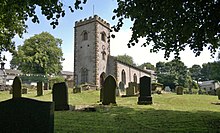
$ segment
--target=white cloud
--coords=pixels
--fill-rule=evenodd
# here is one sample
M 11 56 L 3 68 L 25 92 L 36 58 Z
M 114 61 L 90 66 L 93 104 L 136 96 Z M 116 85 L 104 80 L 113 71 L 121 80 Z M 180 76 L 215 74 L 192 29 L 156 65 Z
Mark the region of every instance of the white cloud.
M 62 56 L 66 59 L 62 62 L 63 70 L 66 71 L 72 71 L 73 73 L 73 63 L 74 65 L 73 53 L 64 53 L 64 56 Z

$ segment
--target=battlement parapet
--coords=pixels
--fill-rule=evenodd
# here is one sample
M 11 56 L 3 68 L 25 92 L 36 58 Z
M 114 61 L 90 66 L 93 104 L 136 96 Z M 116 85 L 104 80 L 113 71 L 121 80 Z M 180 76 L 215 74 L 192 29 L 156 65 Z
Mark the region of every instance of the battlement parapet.
M 95 22 L 93 21 L 97 21 L 103 25 L 109 28 L 110 30 L 110 24 L 104 20 L 99 17 L 100 16 L 95 15 L 94 16 L 90 16 L 89 18 L 82 19 L 78 21 L 75 22 L 75 27 L 76 27 L 90 23 Z

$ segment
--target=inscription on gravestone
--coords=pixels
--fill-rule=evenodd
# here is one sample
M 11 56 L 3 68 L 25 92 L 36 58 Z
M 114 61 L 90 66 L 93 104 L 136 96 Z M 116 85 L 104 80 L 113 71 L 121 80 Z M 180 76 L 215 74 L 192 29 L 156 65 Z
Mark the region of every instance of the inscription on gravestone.
M 152 104 L 151 89 L 151 78 L 146 76 L 142 77 L 140 79 L 140 96 L 138 98 L 138 104 L 142 105 L 143 104 Z

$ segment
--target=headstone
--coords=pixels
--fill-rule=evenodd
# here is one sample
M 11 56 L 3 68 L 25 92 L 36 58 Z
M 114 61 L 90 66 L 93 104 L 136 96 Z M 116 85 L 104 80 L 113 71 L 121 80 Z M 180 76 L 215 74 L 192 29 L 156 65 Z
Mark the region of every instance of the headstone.
M 116 104 L 116 87 L 117 87 L 115 78 L 111 75 L 109 75 L 105 80 L 104 82 L 103 91 L 102 103 L 103 105 Z
M 12 88 L 12 92 L 13 98 L 21 98 L 22 93 L 21 92 L 21 79 L 17 76 L 16 76 L 13 81 Z
M 54 131 L 54 106 L 53 102 L 44 102 L 26 98 L 14 98 L 1 102 L 0 103 L 0 116 L 1 120 L 0 121 L 0 132 L 3 133 L 53 133 Z
M 183 95 L 183 87 L 182 86 L 178 86 L 175 88 L 177 95 Z
M 146 76 L 142 77 L 140 79 L 140 94 L 138 98 L 138 104 L 143 105 L 152 104 L 151 89 L 151 78 Z
M 119 85 L 119 89 L 121 89 L 123 91 L 125 88 L 125 84 L 122 82 L 120 82 Z
M 135 84 L 132 83 L 134 82 L 129 82 L 129 86 L 126 90 L 126 96 L 134 96 L 135 94 Z
M 47 82 L 45 82 L 44 85 L 44 90 L 48 90 L 49 86 Z
M 82 87 L 81 86 L 77 86 L 73 88 L 73 93 L 81 93 L 82 89 Z
M 42 96 L 43 94 L 43 83 L 41 82 L 37 82 L 37 96 Z
M 166 92 L 171 92 L 171 90 L 169 86 L 166 86 L 165 89 Z
M 55 110 L 59 111 L 60 110 L 69 110 L 68 99 L 68 88 L 65 82 L 60 82 L 62 83 L 56 83 L 53 85 L 52 92 L 53 101 L 55 104 Z
M 219 101 L 220 99 L 220 86 L 218 89 L 217 87 L 216 93 L 218 97 Z
M 22 88 L 22 94 L 27 94 L 28 90 L 27 88 Z

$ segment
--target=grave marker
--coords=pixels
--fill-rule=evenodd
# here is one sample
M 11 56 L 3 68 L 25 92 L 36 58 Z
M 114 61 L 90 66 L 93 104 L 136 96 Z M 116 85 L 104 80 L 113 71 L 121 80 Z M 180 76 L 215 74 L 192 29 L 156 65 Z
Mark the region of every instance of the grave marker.
M 37 96 L 42 96 L 43 94 L 43 83 L 41 82 L 37 82 Z
M 3 133 L 53 133 L 54 131 L 54 106 L 53 102 L 44 102 L 31 99 L 27 98 L 23 98 L 19 97 L 21 98 L 14 98 L 1 102 L 0 103 L 0 119 L 1 117 L 0 124 L 0 132 Z
M 103 91 L 102 103 L 103 105 L 116 104 L 116 87 L 117 87 L 115 78 L 111 75 L 110 75 L 105 79 L 104 83 L 103 88 L 102 92 Z
M 16 76 L 13 81 L 12 88 L 12 92 L 13 98 L 21 98 L 22 93 L 21 90 L 21 79 L 17 76 Z
M 65 82 L 60 82 L 62 83 L 56 83 L 53 85 L 52 92 L 53 101 L 55 104 L 55 110 L 69 110 L 68 99 L 68 88 Z
M 138 104 L 143 105 L 152 104 L 151 89 L 151 78 L 146 76 L 142 77 L 140 79 L 140 96 L 138 98 Z

